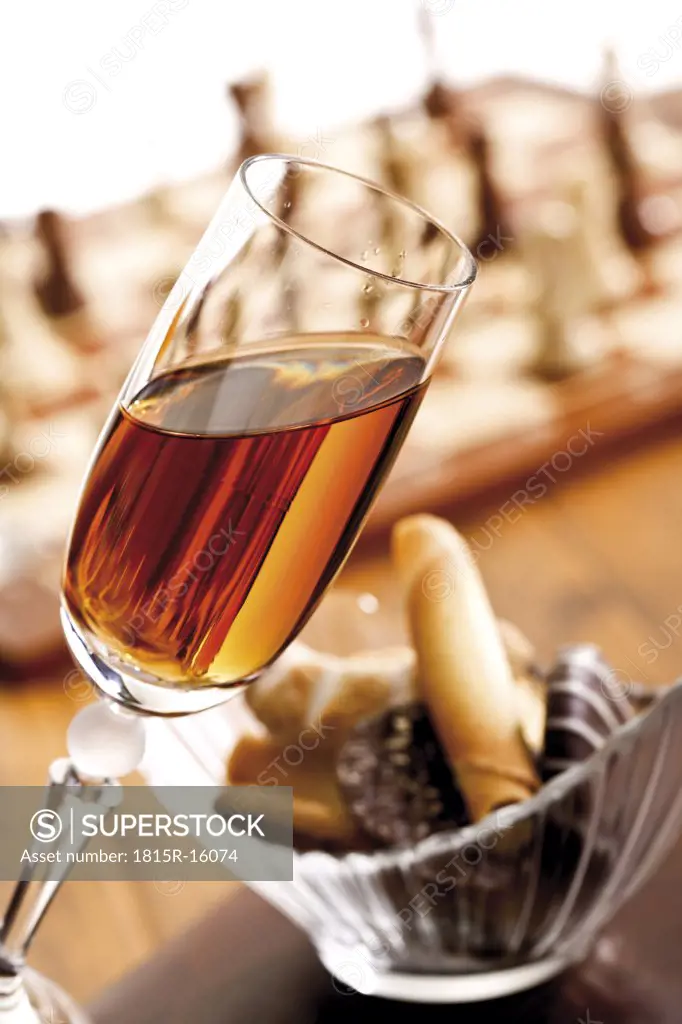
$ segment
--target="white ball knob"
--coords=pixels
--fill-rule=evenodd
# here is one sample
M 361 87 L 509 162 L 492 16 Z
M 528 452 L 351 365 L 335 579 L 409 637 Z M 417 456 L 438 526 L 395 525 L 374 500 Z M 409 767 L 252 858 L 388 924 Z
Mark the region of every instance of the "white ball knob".
M 90 779 L 115 779 L 133 772 L 139 765 L 145 752 L 145 728 L 141 718 L 113 708 L 99 701 L 82 709 L 71 722 L 67 732 L 67 747 L 74 767 L 79 774 Z

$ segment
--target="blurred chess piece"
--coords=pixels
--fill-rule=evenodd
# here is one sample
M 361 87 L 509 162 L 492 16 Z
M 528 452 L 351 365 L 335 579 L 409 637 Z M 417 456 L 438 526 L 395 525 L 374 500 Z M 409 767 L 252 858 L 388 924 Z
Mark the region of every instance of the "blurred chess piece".
M 639 118 L 632 125 L 630 131 L 632 146 L 642 170 L 642 175 L 650 178 L 652 187 L 656 188 L 657 180 L 661 179 L 674 182 L 674 188 L 679 187 L 682 165 L 682 133 L 661 121 L 652 111 L 650 101 L 638 100 Z M 659 238 L 680 229 L 680 212 L 678 207 L 676 213 L 671 207 L 669 220 L 653 226 L 648 223 L 645 198 L 640 212 L 647 226 Z
M 305 175 L 288 175 L 286 181 L 286 188 L 282 188 L 279 198 L 279 207 L 277 214 L 286 225 L 293 226 L 300 212 L 304 196 L 305 184 L 307 179 Z M 278 232 L 274 244 L 275 253 L 278 258 L 282 258 L 286 251 L 290 248 L 291 236 L 284 232 Z
M 378 158 L 381 183 L 399 195 L 409 198 L 412 193 L 412 187 L 411 168 L 407 154 L 402 151 L 397 139 L 393 123 L 391 117 L 385 113 L 376 117 L 374 124 L 378 146 Z
M 441 122 L 446 126 L 448 140 L 458 148 L 464 143 L 463 124 L 463 113 L 461 107 L 461 99 L 458 91 L 444 81 L 437 53 L 437 46 L 434 28 L 436 21 L 426 7 L 420 5 L 418 17 L 419 29 L 425 54 L 428 79 L 428 88 L 422 100 L 422 106 L 430 119 Z
M 63 647 L 59 616 L 60 589 L 65 543 L 78 495 L 78 481 L 73 477 L 64 481 L 45 474 L 19 484 L 8 495 L 2 495 L 0 526 L 0 663 L 15 670 L 27 668 L 54 657 Z
M 412 190 L 411 197 L 449 226 L 466 236 L 471 235 L 472 207 L 471 197 L 477 187 L 477 171 L 472 164 L 468 151 L 471 122 L 464 94 L 448 81 L 442 56 L 439 52 L 436 28 L 440 20 L 434 17 L 424 4 L 418 6 L 418 27 L 425 59 L 426 81 L 418 110 L 412 116 L 413 134 L 410 140 L 408 165 Z M 436 236 L 430 225 L 426 225 L 421 245 L 427 246 Z
M 253 78 L 230 84 L 228 88 L 228 94 L 236 106 L 239 115 L 241 135 L 236 158 L 237 166 L 250 157 L 276 150 L 276 134 L 273 127 L 270 81 L 265 73 Z
M 651 246 L 643 251 L 640 256 L 646 262 L 657 242 L 664 242 L 682 231 L 682 204 L 680 200 L 679 187 L 682 180 L 682 134 L 678 128 L 665 123 L 657 116 L 650 98 L 637 96 L 637 115 L 627 127 L 632 153 L 638 169 L 640 180 L 647 187 L 638 204 L 639 220 L 652 239 Z
M 38 214 L 35 224 L 35 237 L 39 246 L 42 265 L 33 280 L 33 290 L 41 310 L 58 334 L 70 345 L 79 351 L 88 352 L 101 348 L 102 342 L 98 328 L 89 314 L 85 299 L 73 275 L 64 220 L 55 210 L 43 210 Z
M 397 194 L 409 199 L 414 197 L 413 168 L 408 154 L 399 143 L 392 118 L 385 113 L 377 117 L 373 123 L 378 149 L 379 181 L 386 187 Z M 397 235 L 396 226 L 393 220 L 394 205 L 384 202 L 381 196 L 377 193 L 377 204 L 379 212 L 379 244 L 387 251 L 394 248 Z
M 81 358 L 63 343 L 42 311 L 31 284 L 34 248 L 25 237 L 0 238 L 0 375 L 7 413 L 13 424 L 23 418 L 50 415 L 57 409 L 97 393 L 100 382 L 87 381 Z
M 278 232 L 275 243 L 275 255 L 284 267 L 285 283 L 282 289 L 281 308 L 282 322 L 287 324 L 287 329 L 293 334 L 299 333 L 299 321 L 300 291 L 296 270 L 296 254 L 297 238 L 285 232 Z M 291 178 L 288 189 L 284 192 L 280 217 L 286 225 L 292 226 L 300 209 L 304 190 L 305 175 Z
M 457 125 L 457 116 L 459 112 L 459 93 L 438 78 L 431 81 L 428 89 L 423 98 L 422 103 L 425 111 L 431 119 L 443 121 L 453 125 Z
M 528 266 L 539 286 L 535 312 L 540 325 L 540 343 L 532 368 L 538 376 L 552 380 L 565 378 L 598 362 L 604 353 L 607 335 L 600 315 L 609 300 L 609 285 L 603 274 L 600 255 L 576 206 L 566 201 L 549 200 L 540 204 L 525 228 L 522 238 L 522 249 Z
M 615 53 L 611 49 L 605 52 L 599 110 L 601 131 L 615 179 L 618 230 L 626 246 L 637 256 L 647 252 L 660 238 L 648 228 L 642 213 L 642 203 L 645 191 L 642 172 L 630 141 L 632 93 L 623 80 Z
M 574 225 L 575 273 L 587 305 L 601 312 L 611 309 L 615 304 L 631 298 L 642 288 L 644 281 L 643 271 L 633 254 L 622 244 L 612 212 L 605 210 L 602 191 L 595 184 L 590 175 L 579 173 L 566 184 L 563 199 L 574 210 Z
M 482 255 L 483 250 L 492 246 L 500 252 L 514 242 L 514 237 L 509 225 L 503 200 L 493 173 L 490 143 L 482 125 L 471 126 L 468 137 L 468 149 L 470 157 L 476 170 L 478 182 L 478 229 L 473 246 L 474 254 Z
M 63 218 L 54 210 L 43 210 L 38 214 L 35 224 L 35 234 L 44 255 L 46 265 L 36 278 L 34 285 L 35 293 L 43 311 L 47 316 L 56 317 L 67 316 L 84 308 L 85 301 L 78 287 L 74 281 L 70 267 Z

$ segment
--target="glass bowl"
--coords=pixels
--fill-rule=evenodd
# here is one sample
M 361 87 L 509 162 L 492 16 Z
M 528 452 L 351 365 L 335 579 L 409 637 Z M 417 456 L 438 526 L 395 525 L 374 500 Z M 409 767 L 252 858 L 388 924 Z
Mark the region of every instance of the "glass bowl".
M 294 853 L 294 881 L 249 884 L 306 931 L 338 985 L 368 994 L 424 1002 L 455 1002 L 495 998 L 537 985 L 584 957 L 608 919 L 650 878 L 678 836 L 682 822 L 682 682 L 665 690 L 647 709 L 618 730 L 595 755 L 553 779 L 528 801 L 500 809 L 475 825 L 434 834 L 414 845 L 371 852 L 330 853 L 320 849 Z M 151 785 L 225 783 L 227 758 L 238 736 L 254 722 L 240 696 L 222 706 L 191 718 L 150 722 L 148 752 L 143 769 Z M 326 601 L 302 637 L 305 641 L 337 654 L 405 640 L 401 622 L 381 609 L 374 597 L 337 591 Z

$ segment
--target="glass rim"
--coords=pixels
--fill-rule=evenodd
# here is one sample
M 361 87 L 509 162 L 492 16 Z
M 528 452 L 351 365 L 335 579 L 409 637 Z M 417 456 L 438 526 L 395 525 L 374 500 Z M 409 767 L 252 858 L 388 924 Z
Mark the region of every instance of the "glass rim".
M 281 153 L 264 153 L 249 158 L 243 161 L 236 174 L 247 194 L 270 221 L 283 231 L 334 260 L 367 275 L 398 285 L 415 290 L 445 294 L 453 294 L 468 288 L 475 280 L 478 268 L 476 261 L 469 248 L 464 242 L 421 206 L 370 179 L 314 159 Z M 291 165 L 302 165 L 327 171 L 354 180 L 367 188 L 380 193 L 418 215 L 426 222 L 434 226 L 464 257 L 465 267 L 461 278 L 453 283 L 439 284 L 414 281 L 384 273 L 348 259 L 329 249 L 293 228 L 289 224 L 263 205 L 250 186 L 246 176 L 253 164 L 278 161 Z

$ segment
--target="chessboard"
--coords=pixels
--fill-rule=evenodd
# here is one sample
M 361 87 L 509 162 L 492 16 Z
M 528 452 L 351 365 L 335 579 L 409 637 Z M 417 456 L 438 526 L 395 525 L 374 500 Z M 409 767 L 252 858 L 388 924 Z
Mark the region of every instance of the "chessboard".
M 0 662 L 14 663 L 59 643 L 56 607 L 62 552 L 80 481 L 97 436 L 129 368 L 165 298 L 208 224 L 241 160 L 260 151 L 281 151 L 321 160 L 377 181 L 419 203 L 469 244 L 479 263 L 478 279 L 452 334 L 412 429 L 366 528 L 379 531 L 407 512 L 473 497 L 503 481 L 528 481 L 542 471 L 549 480 L 590 449 L 606 452 L 611 442 L 677 415 L 682 394 L 682 135 L 672 95 L 644 101 L 628 89 L 609 54 L 601 87 L 591 96 L 533 81 L 507 78 L 459 91 L 435 75 L 419 104 L 350 127 L 301 140 L 284 137 L 273 124 L 266 76 L 229 87 L 242 121 L 241 143 L 230 164 L 198 180 L 156 189 L 133 202 L 76 221 L 43 209 L 33 221 L 0 224 Z

